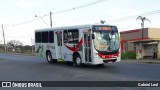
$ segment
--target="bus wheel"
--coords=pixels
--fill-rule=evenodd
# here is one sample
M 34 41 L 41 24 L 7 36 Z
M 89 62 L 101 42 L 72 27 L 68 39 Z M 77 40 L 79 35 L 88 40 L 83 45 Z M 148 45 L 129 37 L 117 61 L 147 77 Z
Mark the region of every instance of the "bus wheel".
M 46 56 L 48 62 L 51 63 L 56 63 L 58 61 L 53 59 L 52 58 L 51 52 L 48 52 Z
M 76 55 L 73 62 L 73 66 L 77 66 L 78 67 L 82 66 L 82 61 L 80 57 L 80 55 Z

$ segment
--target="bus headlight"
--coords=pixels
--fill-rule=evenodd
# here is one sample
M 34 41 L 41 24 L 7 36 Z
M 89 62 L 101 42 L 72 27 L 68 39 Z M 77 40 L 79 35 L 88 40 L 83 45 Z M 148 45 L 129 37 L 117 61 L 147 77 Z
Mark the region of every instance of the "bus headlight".
M 95 57 L 98 58 L 99 58 L 99 57 L 98 53 L 95 53 Z

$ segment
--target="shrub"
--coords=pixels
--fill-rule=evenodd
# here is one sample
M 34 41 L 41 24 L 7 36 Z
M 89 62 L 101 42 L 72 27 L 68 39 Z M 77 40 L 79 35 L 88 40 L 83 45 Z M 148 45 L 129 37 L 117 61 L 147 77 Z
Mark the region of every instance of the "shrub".
M 127 57 L 126 58 L 126 53 L 122 52 L 121 53 L 121 59 L 126 59 Z
M 134 52 L 127 52 L 126 54 L 128 59 L 136 59 L 136 53 Z
M 122 52 L 121 55 L 121 59 L 136 59 L 136 52 L 131 51 L 129 52 Z

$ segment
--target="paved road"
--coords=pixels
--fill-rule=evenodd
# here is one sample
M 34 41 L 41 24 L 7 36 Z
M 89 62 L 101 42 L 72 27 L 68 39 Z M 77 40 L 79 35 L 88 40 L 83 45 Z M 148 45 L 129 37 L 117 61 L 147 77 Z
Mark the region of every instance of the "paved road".
M 25 81 L 27 80 L 30 81 L 140 81 L 144 81 L 153 80 L 160 81 L 160 65 L 158 64 L 140 64 L 123 62 L 110 64 L 105 64 L 104 67 L 92 66 L 90 66 L 79 68 L 72 67 L 72 66 L 65 63 L 50 64 L 43 58 L 32 56 L 17 55 L 5 54 L 0 53 L 0 81 L 18 81 L 16 80 Z M 64 89 L 70 90 L 70 89 L 74 90 L 77 89 L 81 90 L 88 89 L 88 90 L 92 89 L 99 90 L 108 89 L 112 89 L 117 90 L 115 89 L 122 90 L 136 90 L 134 89 L 141 90 L 146 89 L 148 90 L 153 88 L 150 88 L 102 88 L 85 88 L 81 87 L 83 88 L 66 88 Z M 54 89 L 62 90 L 65 88 L 55 88 Z M 46 88 L 49 89 L 53 90 L 53 88 Z M 159 88 L 154 88 L 155 89 L 159 90 L 157 89 Z

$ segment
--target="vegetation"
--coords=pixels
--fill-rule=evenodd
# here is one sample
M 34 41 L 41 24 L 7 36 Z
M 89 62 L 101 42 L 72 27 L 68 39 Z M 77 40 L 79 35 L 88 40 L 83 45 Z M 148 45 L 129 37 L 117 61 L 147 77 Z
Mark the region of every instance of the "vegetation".
M 107 22 L 104 20 L 100 20 L 101 25 L 102 24 L 105 24 Z
M 12 40 L 8 42 L 7 41 L 6 48 L 6 52 L 16 53 L 20 53 L 29 54 L 34 53 L 35 47 L 34 46 L 24 45 L 23 44 L 23 43 L 17 40 Z M 4 46 L 5 45 L 0 45 L 0 52 L 4 52 L 5 51 Z
M 136 59 L 136 52 L 131 51 L 129 52 L 122 52 L 121 55 L 121 59 Z

